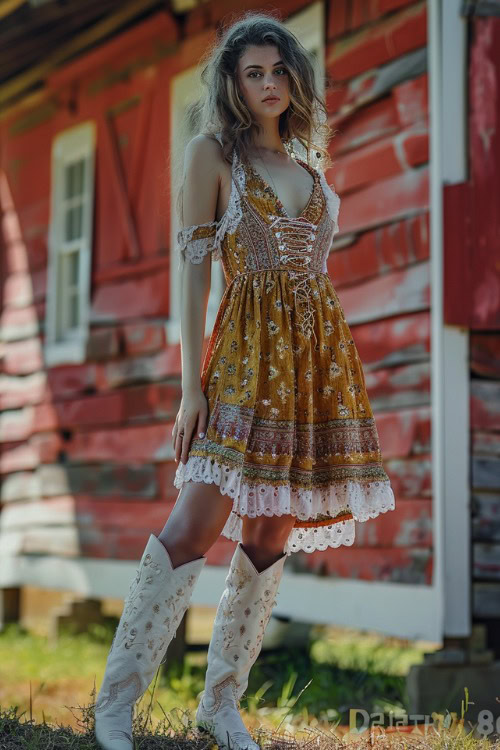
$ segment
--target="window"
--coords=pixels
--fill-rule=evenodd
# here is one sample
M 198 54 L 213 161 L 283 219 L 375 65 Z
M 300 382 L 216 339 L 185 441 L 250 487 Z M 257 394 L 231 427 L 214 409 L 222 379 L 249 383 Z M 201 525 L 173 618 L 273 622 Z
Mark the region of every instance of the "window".
M 81 362 L 85 360 L 88 333 L 90 274 L 91 267 L 96 133 L 95 122 L 86 122 L 63 132 L 54 139 L 52 151 L 52 178 L 51 213 L 49 233 L 49 246 L 46 324 L 45 340 L 45 360 L 47 365 Z
M 177 249 L 177 233 L 180 227 L 175 203 L 180 179 L 182 175 L 185 146 L 196 133 L 196 127 L 191 133 L 185 119 L 186 108 L 198 98 L 201 92 L 201 86 L 198 67 L 194 66 L 173 79 L 171 94 L 171 139 L 170 143 L 171 185 L 171 221 L 170 244 L 171 249 L 170 280 L 170 316 L 167 325 L 168 342 L 178 342 L 180 338 L 180 311 L 181 307 L 180 292 L 180 260 Z M 212 261 L 211 276 L 211 286 L 206 315 L 205 336 L 211 335 L 220 301 L 225 287 L 225 281 L 221 262 Z
M 324 61 L 325 57 L 324 40 L 324 6 L 323 2 L 315 2 L 302 11 L 295 14 L 285 21 L 285 25 L 299 40 L 304 47 L 314 55 L 316 63 L 316 74 L 319 92 L 324 93 L 324 74 L 325 68 Z

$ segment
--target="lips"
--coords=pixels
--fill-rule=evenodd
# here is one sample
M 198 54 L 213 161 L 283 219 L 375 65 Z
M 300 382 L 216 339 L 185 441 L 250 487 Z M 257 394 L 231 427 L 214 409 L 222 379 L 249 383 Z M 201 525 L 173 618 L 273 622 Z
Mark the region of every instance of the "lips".
M 279 97 L 271 96 L 273 97 L 267 97 L 263 100 L 262 100 L 263 102 L 268 101 L 279 101 Z

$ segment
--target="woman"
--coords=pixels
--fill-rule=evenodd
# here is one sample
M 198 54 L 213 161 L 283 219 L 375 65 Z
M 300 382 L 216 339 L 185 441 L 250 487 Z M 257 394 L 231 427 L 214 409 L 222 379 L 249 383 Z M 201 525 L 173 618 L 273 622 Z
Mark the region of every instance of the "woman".
M 258 749 L 245 728 L 238 710 L 275 601 L 286 557 L 294 551 L 310 551 L 354 543 L 354 523 L 394 508 L 394 495 L 381 461 L 378 437 L 366 391 L 361 363 L 338 299 L 326 270 L 326 260 L 337 225 L 339 198 L 327 185 L 322 168 L 328 161 L 324 103 L 316 92 L 312 62 L 307 52 L 285 26 L 269 15 L 250 13 L 231 26 L 213 50 L 202 74 L 207 94 L 192 114 L 202 132 L 188 143 L 180 202 L 182 226 L 178 239 L 182 258 L 182 400 L 173 431 L 178 499 L 160 536 L 151 534 L 117 628 L 96 707 L 96 735 L 106 750 L 131 749 L 133 704 L 146 690 L 184 613 L 209 549 L 221 534 L 238 541 L 217 611 L 209 649 L 205 688 L 196 715 L 196 725 L 210 732 L 220 747 Z M 200 362 L 213 256 L 222 261 L 227 284 L 200 373 Z M 298 159 L 293 149 L 301 146 L 308 159 Z

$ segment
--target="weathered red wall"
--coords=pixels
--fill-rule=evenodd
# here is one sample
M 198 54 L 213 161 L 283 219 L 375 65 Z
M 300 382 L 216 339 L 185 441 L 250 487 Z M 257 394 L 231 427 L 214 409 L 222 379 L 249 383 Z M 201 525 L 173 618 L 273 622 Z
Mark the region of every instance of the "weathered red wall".
M 354 546 L 307 555 L 302 561 L 308 569 L 328 571 L 331 575 L 429 584 L 432 576 L 432 536 L 430 380 L 430 323 L 428 147 L 428 123 L 426 57 L 426 2 L 382 1 L 368 4 L 357 0 L 329 0 L 326 64 L 334 85 L 328 96 L 332 125 L 338 130 L 331 149 L 334 163 L 327 176 L 341 196 L 340 230 L 329 258 L 329 271 L 350 325 L 363 365 L 369 394 L 379 432 L 384 462 L 396 494 L 396 511 L 357 526 L 357 537 Z
M 463 183 L 446 186 L 444 192 L 445 286 L 444 313 L 446 323 L 464 326 L 472 330 L 500 331 L 500 214 L 499 209 L 500 183 L 500 128 L 499 124 L 500 106 L 500 85 L 498 75 L 500 64 L 500 18 L 492 17 L 471 20 L 468 80 L 468 132 L 469 142 L 468 179 Z
M 173 75 L 197 62 L 221 18 L 234 9 L 227 0 L 214 0 L 187 15 L 183 40 L 169 14 L 159 14 L 52 74 L 45 93 L 1 125 L 3 182 L 0 187 L 5 226 L 19 221 L 19 238 L 6 231 L 2 366 L 10 381 L 0 396 L 3 415 L 0 430 L 4 540 L 12 550 L 138 559 L 150 531 L 160 531 L 178 492 L 173 487 L 174 464 L 170 449 L 171 429 L 179 402 L 180 350 L 166 341 L 164 322 L 168 315 L 169 227 L 166 160 L 169 138 L 169 82 Z M 367 3 L 357 0 L 327 2 L 327 69 L 338 85 L 328 96 L 331 120 L 338 133 L 332 144 L 333 166 L 328 176 L 341 196 L 340 231 L 329 259 L 329 269 L 358 346 L 397 503 L 396 511 L 358 526 L 354 547 L 294 557 L 298 569 L 324 568 L 333 575 L 429 584 L 432 571 L 429 378 L 428 135 L 425 3 L 389 0 Z M 95 230 L 91 297 L 92 323 L 86 364 L 45 369 L 42 357 L 50 186 L 50 152 L 52 139 L 60 130 L 91 117 L 98 122 Z M 234 545 L 221 537 L 209 554 L 209 562 L 227 563 Z M 279 5 L 283 15 L 297 11 L 308 2 L 289 0 Z

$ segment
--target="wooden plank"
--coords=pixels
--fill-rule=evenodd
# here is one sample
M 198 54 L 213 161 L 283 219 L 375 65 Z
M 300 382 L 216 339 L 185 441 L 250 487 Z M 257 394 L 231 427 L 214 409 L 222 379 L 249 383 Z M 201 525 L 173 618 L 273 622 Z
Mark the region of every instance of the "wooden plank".
M 142 321 L 127 324 L 122 327 L 121 331 L 126 352 L 131 355 L 141 354 L 159 351 L 168 345 L 165 330 L 165 323 L 162 321 Z
M 126 427 L 122 426 L 112 429 L 81 432 L 75 435 L 65 446 L 65 454 L 73 461 L 91 462 L 96 461 L 111 461 L 120 455 L 120 460 L 143 461 L 154 462 L 172 460 L 174 456 L 171 441 L 173 425 L 173 420 L 168 426 L 164 423 L 153 425 Z
M 369 72 L 365 72 L 352 79 L 342 88 L 341 105 L 336 109 L 331 109 L 333 113 L 329 119 L 330 125 L 335 128 L 342 128 L 344 122 L 352 117 L 355 112 L 366 105 L 381 97 L 390 93 L 394 87 L 401 83 L 425 73 L 427 69 L 427 48 L 423 47 L 414 51 L 398 57 L 385 65 Z
M 129 198 L 120 154 L 116 140 L 116 137 L 110 117 L 105 116 L 97 118 L 98 124 L 98 139 L 101 144 L 102 158 L 107 159 L 109 163 L 107 174 L 114 192 L 114 200 L 122 233 L 126 243 L 126 250 L 124 259 L 138 259 L 142 254 L 134 218 Z
M 12 341 L 33 338 L 41 333 L 41 325 L 37 314 L 36 307 L 30 305 L 29 307 L 19 308 L 5 308 L 1 311 L 0 320 L 0 338 L 4 341 Z M 0 399 L 2 394 L 0 390 Z
M 48 380 L 51 394 L 57 394 L 58 400 L 95 392 L 99 387 L 99 374 L 101 370 L 100 366 L 92 363 L 84 363 L 72 365 L 61 365 L 50 370 Z
M 380 441 L 382 454 L 385 460 L 392 458 L 401 458 L 428 453 L 430 449 L 431 427 L 431 418 L 430 407 L 423 406 L 419 407 L 400 409 L 393 412 L 384 412 L 375 414 L 375 419 Z
M 39 462 L 38 453 L 34 447 L 25 442 L 20 442 L 16 443 L 3 443 L 0 452 L 0 475 L 9 473 L 35 469 Z
M 126 499 L 105 501 L 90 496 L 64 495 L 59 497 L 29 502 L 17 502 L 5 506 L 2 511 L 2 531 L 27 530 L 37 527 L 75 525 L 82 531 L 93 532 L 101 536 L 104 544 L 107 530 L 113 531 L 134 529 L 143 533 L 153 530 L 161 531 L 173 506 L 173 502 L 130 501 Z
M 406 407 L 428 405 L 430 404 L 430 362 L 424 362 L 404 366 L 379 369 L 364 374 L 371 406 L 374 412 L 378 412 L 391 409 L 397 409 Z
M 327 262 L 327 268 L 337 291 L 344 286 L 351 286 L 355 284 L 386 273 L 392 270 L 402 269 L 416 262 L 429 259 L 429 213 L 425 213 L 354 235 L 351 241 L 336 249 L 335 242 Z
M 417 499 L 403 499 L 397 502 L 395 510 L 380 515 L 368 522 L 356 523 L 356 533 L 355 546 L 370 549 L 380 547 L 384 548 L 397 547 L 432 547 L 433 530 L 432 507 L 432 500 L 425 498 Z
M 120 387 L 128 384 L 150 382 L 181 375 L 181 361 L 180 342 L 175 345 L 170 345 L 162 351 L 156 354 L 113 361 L 105 364 L 99 374 L 99 389 L 103 390 Z M 204 348 L 206 348 L 208 339 L 204 341 Z
M 474 582 L 472 586 L 473 602 L 473 616 L 478 619 L 481 618 L 500 618 L 500 583 Z
M 404 128 L 409 128 L 428 123 L 428 77 L 426 73 L 395 85 L 386 97 L 372 101 L 354 113 L 352 117 L 342 122 L 341 130 L 335 135 L 330 145 L 330 152 L 335 159 L 344 153 L 368 144 L 378 139 L 394 135 Z M 336 105 L 332 104 L 328 109 L 332 116 L 340 107 L 340 103 Z M 338 85 L 345 93 L 347 87 Z
M 472 534 L 472 540 L 486 542 L 500 542 L 500 492 L 481 492 L 473 489 L 471 498 L 472 514 L 471 512 Z
M 415 133 L 415 127 L 398 133 L 396 137 L 392 135 L 378 139 L 373 143 L 361 146 L 335 160 L 335 183 L 336 191 L 341 194 L 357 190 L 366 186 L 400 174 L 407 170 L 428 162 L 428 137 L 427 124 L 423 123 Z
M 470 385 L 470 410 L 471 428 L 474 430 L 482 430 L 487 431 L 500 430 L 500 381 L 491 381 L 472 379 Z
M 348 0 L 328 0 L 327 11 L 327 40 L 341 35 L 348 30 Z
M 296 565 L 297 572 L 307 571 L 322 575 L 369 581 L 389 581 L 393 583 L 402 583 L 429 586 L 432 581 L 432 573 L 433 561 L 432 550 L 427 547 L 386 548 L 366 549 L 352 546 L 343 548 L 341 555 L 337 549 L 329 548 L 323 551 L 317 551 L 310 553 L 296 552 L 298 559 Z M 372 519 L 365 523 L 374 523 Z
M 156 5 L 156 0 L 135 0 L 123 7 L 117 12 L 110 15 L 75 37 L 65 44 L 58 46 L 54 52 L 44 57 L 43 61 L 11 79 L 0 87 L 0 105 L 3 109 L 10 100 L 42 79 L 51 71 L 61 65 L 65 61 L 75 56 L 87 47 L 92 46 L 138 15 L 145 12 L 148 8 Z
M 330 146 L 330 152 L 335 161 L 342 154 L 370 143 L 380 138 L 395 134 L 399 129 L 398 114 L 394 97 L 390 96 L 381 100 L 373 102 L 355 114 L 351 120 L 345 123 L 343 128 L 332 140 Z M 332 106 L 329 110 L 332 114 L 335 110 Z
M 1 531 L 2 555 L 7 558 L 11 556 L 24 554 L 29 555 L 55 555 L 65 558 L 79 557 L 81 553 L 81 546 L 76 526 L 57 526 L 43 527 L 24 530 Z
M 3 504 L 8 503 L 36 499 L 40 497 L 41 492 L 40 475 L 33 471 L 21 471 L 9 475 L 2 479 L 0 490 L 0 499 Z M 1 518 L 3 518 L 3 509 Z
M 95 291 L 91 308 L 91 323 L 110 322 L 149 316 L 167 316 L 169 307 L 169 293 L 168 274 L 165 270 L 139 278 L 133 278 L 119 283 L 101 284 Z
M 430 304 L 430 292 L 429 263 L 425 261 L 403 269 L 388 273 L 381 277 L 360 284 L 355 287 L 342 289 L 338 294 L 339 299 L 349 326 L 392 316 L 417 312 L 428 309 Z
M 0 454 L 0 474 L 7 474 L 34 469 L 41 463 L 53 463 L 57 461 L 64 445 L 60 434 L 53 432 L 44 432 L 37 435 L 32 435 L 29 439 L 18 442 L 7 442 L 2 444 Z
M 500 458 L 500 433 L 496 432 L 485 432 L 476 429 L 471 432 L 471 450 L 473 454 L 487 454 Z
M 24 376 L 16 376 L 0 375 L 0 411 L 19 408 L 23 406 L 33 405 L 42 401 L 45 397 L 47 385 L 47 373 L 41 371 Z
M 72 493 L 93 494 L 100 497 L 121 495 L 125 498 L 135 498 L 139 497 L 152 498 L 159 496 L 154 467 L 150 464 L 135 464 L 101 463 L 77 466 L 73 465 L 44 465 L 39 467 L 36 473 L 40 482 L 40 497 L 50 497 Z
M 475 374 L 483 377 L 500 379 L 500 332 L 492 331 L 471 331 L 469 341 L 470 342 L 469 353 L 471 371 Z
M 475 579 L 500 580 L 500 544 L 489 543 L 491 544 L 477 542 L 472 545 L 473 551 L 473 575 Z
M 27 438 L 32 432 L 35 422 L 34 418 L 35 414 L 34 409 L 36 407 L 28 406 L 19 410 L 6 411 L 0 414 L 0 442 L 7 442 L 20 441 Z
M 384 460 L 384 465 L 389 476 L 397 502 L 401 498 L 410 498 L 423 497 L 430 498 L 432 495 L 432 464 L 430 454 L 413 456 L 402 459 L 390 459 Z
M 3 372 L 7 374 L 16 375 L 27 375 L 38 371 L 42 369 L 44 364 L 42 346 L 42 342 L 37 338 L 32 338 L 19 341 L 13 341 L 4 343 L 3 350 Z
M 27 407 L 22 411 L 13 411 L 3 415 L 5 422 L 3 429 L 0 415 L 0 440 L 3 434 L 12 440 L 11 432 L 17 429 L 17 433 L 23 435 L 55 429 L 77 430 L 110 425 L 120 425 L 133 421 L 138 422 L 162 420 L 173 420 L 179 408 L 181 394 L 179 382 L 143 384 L 137 386 L 82 398 L 61 399 L 43 402 L 30 411 L 31 407 Z
M 363 72 L 385 64 L 397 57 L 426 45 L 427 31 L 426 2 L 418 2 L 380 21 L 376 24 L 330 44 L 326 54 L 326 68 L 334 80 L 347 80 Z
M 117 282 L 126 279 L 134 278 L 141 274 L 148 274 L 159 272 L 167 272 L 170 267 L 170 256 L 162 256 L 142 257 L 133 263 L 123 264 L 122 262 L 116 261 L 104 267 L 96 266 L 92 271 L 92 283 L 99 285 L 113 281 Z
M 428 167 L 421 167 L 417 169 L 409 169 L 398 175 L 382 180 L 342 197 L 342 206 L 339 218 L 339 229 L 342 234 L 362 231 L 369 228 L 400 220 L 406 217 L 426 212 L 429 206 Z M 335 167 L 327 171 L 329 184 L 335 184 Z
M 381 368 L 401 365 L 406 363 L 428 361 L 430 354 L 430 319 L 429 312 L 425 311 L 357 325 L 350 325 L 351 330 L 365 373 Z
M 472 486 L 476 489 L 485 489 L 500 490 L 500 459 L 495 457 L 487 457 L 472 455 L 471 476 Z

